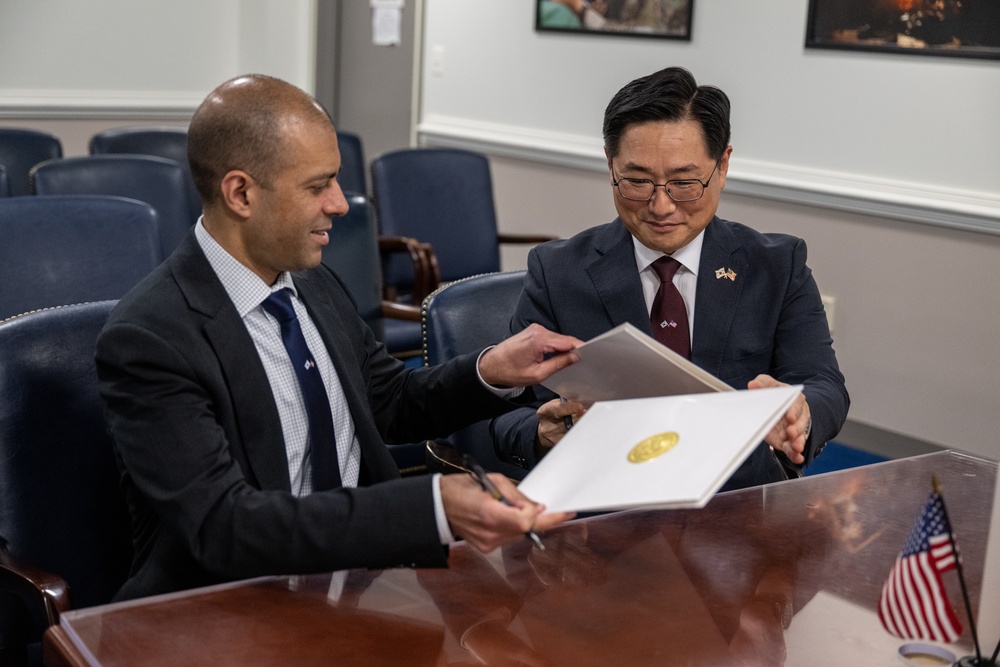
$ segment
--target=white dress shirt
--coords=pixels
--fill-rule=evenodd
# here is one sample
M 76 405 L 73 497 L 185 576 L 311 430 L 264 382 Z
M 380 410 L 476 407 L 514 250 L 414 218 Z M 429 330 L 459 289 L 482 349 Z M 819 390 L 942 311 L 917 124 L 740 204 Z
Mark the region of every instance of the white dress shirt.
M 701 252 L 704 240 L 704 230 L 690 242 L 670 255 L 681 264 L 671 280 L 681 294 L 687 312 L 689 333 L 693 349 L 695 301 Z M 647 312 L 651 311 L 655 296 L 660 286 L 660 278 L 651 265 L 655 261 L 666 254 L 646 247 L 633 236 L 633 241 L 636 263 L 642 285 L 644 299 Z

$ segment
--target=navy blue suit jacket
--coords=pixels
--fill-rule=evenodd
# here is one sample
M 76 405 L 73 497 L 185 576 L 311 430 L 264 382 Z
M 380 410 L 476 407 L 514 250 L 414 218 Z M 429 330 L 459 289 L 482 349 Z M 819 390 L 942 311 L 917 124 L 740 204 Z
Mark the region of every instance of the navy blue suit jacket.
M 698 276 L 691 361 L 737 389 L 745 389 L 748 382 L 763 372 L 787 384 L 803 384 L 813 420 L 811 435 L 806 447 L 806 465 L 817 455 L 826 441 L 836 435 L 845 420 L 850 401 L 836 359 L 818 288 L 806 263 L 806 246 L 803 240 L 783 234 L 762 234 L 743 225 L 715 217 L 706 228 Z M 611 223 L 591 228 L 569 239 L 542 244 L 530 251 L 525 286 L 510 325 L 514 333 L 533 323 L 586 341 L 626 322 L 653 335 L 636 265 L 632 236 L 619 218 Z M 492 431 L 499 458 L 530 468 L 537 460 L 535 449 L 537 419 L 530 409 L 522 408 L 493 420 Z M 762 445 L 723 488 L 736 488 L 785 478 L 768 447 Z M 717 268 L 733 269 L 737 279 L 715 278 Z M 536 387 L 539 405 L 554 395 Z
M 359 567 L 445 566 L 447 555 L 437 533 L 430 476 L 402 479 L 384 442 L 412 442 L 446 435 L 472 421 L 489 418 L 512 406 L 484 389 L 478 378 L 475 353 L 431 369 L 406 369 L 386 352 L 357 313 L 352 298 L 336 276 L 325 266 L 293 274 L 296 287 L 323 339 L 343 385 L 361 449 L 362 470 L 358 488 L 341 488 L 297 498 L 290 493 L 288 466 L 279 416 L 266 374 L 247 329 L 191 232 L 171 257 L 120 301 L 99 337 L 96 359 L 101 391 L 133 519 L 135 554 L 131 576 L 117 598 L 141 597 L 233 579 L 272 574 L 317 572 Z

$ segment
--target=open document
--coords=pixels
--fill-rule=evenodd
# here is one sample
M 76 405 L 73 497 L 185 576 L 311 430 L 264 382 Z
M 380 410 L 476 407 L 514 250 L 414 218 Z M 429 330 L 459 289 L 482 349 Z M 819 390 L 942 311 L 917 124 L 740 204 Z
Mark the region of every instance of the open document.
M 563 397 L 588 404 L 597 401 L 691 394 L 719 391 L 731 391 L 731 387 L 630 324 L 626 323 L 588 341 L 574 351 L 579 355 L 579 361 L 551 375 L 542 385 Z
M 519 485 L 519 489 L 531 499 L 545 504 L 550 511 L 593 511 L 647 507 L 695 508 L 704 506 L 788 410 L 803 388 L 799 385 L 772 388 L 597 402 Z

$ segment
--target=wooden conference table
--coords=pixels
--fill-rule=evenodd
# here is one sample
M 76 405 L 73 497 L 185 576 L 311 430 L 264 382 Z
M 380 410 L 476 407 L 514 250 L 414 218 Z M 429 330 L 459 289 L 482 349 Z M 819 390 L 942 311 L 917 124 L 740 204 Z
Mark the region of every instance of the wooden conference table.
M 960 546 L 974 611 L 978 608 L 996 470 L 995 463 L 952 452 L 942 452 L 719 495 L 701 510 L 638 510 L 578 519 L 543 535 L 544 552 L 524 540 L 484 557 L 463 543 L 452 547 L 449 570 L 359 570 L 321 575 L 265 578 L 65 613 L 45 637 L 45 665 L 414 665 L 899 665 L 898 650 L 905 643 L 882 630 L 875 612 L 881 586 L 931 490 L 931 474 L 937 474 Z M 969 626 L 955 572 L 948 572 L 944 583 L 965 631 L 955 651 L 959 657 L 971 651 Z

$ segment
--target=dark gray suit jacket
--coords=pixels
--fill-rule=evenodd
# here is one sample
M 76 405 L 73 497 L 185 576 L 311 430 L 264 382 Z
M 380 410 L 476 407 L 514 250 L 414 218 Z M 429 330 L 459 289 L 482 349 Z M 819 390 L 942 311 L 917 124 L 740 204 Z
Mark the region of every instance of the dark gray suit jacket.
M 323 266 L 293 275 L 295 284 L 328 349 L 346 394 L 361 449 L 362 468 L 359 488 L 339 489 L 297 498 L 290 493 L 287 461 L 279 417 L 266 375 L 249 334 L 191 232 L 171 257 L 120 301 L 98 340 L 97 363 L 101 391 L 133 519 L 135 554 L 131 576 L 117 596 L 121 599 L 167 592 L 232 579 L 283 573 L 302 573 L 358 567 L 444 566 L 448 557 L 437 536 L 430 476 L 402 480 L 384 442 L 411 442 L 445 435 L 473 421 L 491 417 L 513 406 L 488 392 L 478 380 L 475 354 L 432 369 L 409 370 L 387 353 L 358 315 L 351 298 L 335 274 Z
M 814 424 L 806 449 L 807 464 L 842 427 L 850 401 L 835 356 L 819 292 L 806 263 L 806 246 L 803 240 L 780 234 L 762 234 L 743 225 L 716 218 L 706 228 L 698 277 L 691 361 L 736 388 L 744 389 L 755 376 L 764 372 L 787 384 L 803 384 Z M 632 237 L 619 218 L 611 223 L 586 230 L 570 239 L 542 244 L 529 253 L 527 280 L 510 327 L 516 332 L 534 322 L 558 332 L 588 340 L 626 322 L 653 335 L 636 267 Z M 522 408 L 493 420 L 492 429 L 498 457 L 529 468 L 537 461 L 534 443 L 538 420 L 531 409 Z M 784 478 L 767 447 L 762 445 L 723 488 L 736 488 Z M 737 280 L 716 279 L 716 268 L 733 269 Z M 536 387 L 539 405 L 554 395 Z

